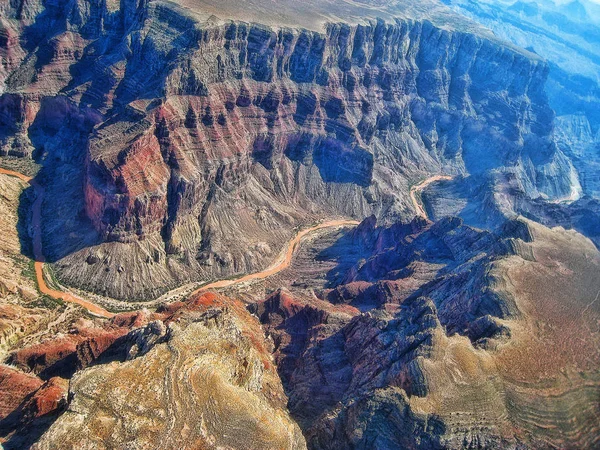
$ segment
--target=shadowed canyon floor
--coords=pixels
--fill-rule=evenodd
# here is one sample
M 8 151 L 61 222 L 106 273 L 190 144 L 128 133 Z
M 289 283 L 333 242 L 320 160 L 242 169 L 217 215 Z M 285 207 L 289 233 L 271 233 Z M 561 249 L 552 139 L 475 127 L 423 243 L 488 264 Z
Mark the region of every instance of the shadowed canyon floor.
M 420 197 L 421 192 L 431 184 L 438 181 L 447 180 L 451 180 L 454 178 L 450 176 L 440 175 L 435 175 L 430 177 L 416 185 L 411 187 L 410 192 L 410 196 L 415 210 L 418 216 L 428 219 L 428 216 L 422 204 Z
M 85 308 L 92 314 L 107 318 L 115 316 L 103 308 L 68 292 L 58 291 L 49 287 L 46 283 L 44 275 L 44 264 L 45 260 L 43 252 L 41 234 L 41 209 L 44 197 L 44 188 L 32 180 L 32 178 L 17 172 L 0 168 L 0 174 L 16 177 L 30 184 L 35 190 L 35 199 L 32 206 L 32 220 L 31 227 L 33 235 L 32 238 L 33 243 L 34 267 L 38 288 L 42 294 L 48 295 L 53 298 L 68 302 L 77 304 Z

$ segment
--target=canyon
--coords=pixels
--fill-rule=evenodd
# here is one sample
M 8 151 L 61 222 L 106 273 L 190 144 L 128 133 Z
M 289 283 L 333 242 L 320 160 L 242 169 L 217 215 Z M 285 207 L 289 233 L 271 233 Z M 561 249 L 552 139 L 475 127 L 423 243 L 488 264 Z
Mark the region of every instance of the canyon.
M 594 77 L 595 51 L 575 31 L 551 31 L 559 14 L 594 31 L 596 10 L 586 2 L 564 9 L 542 2 L 545 13 L 519 1 L 502 12 L 501 2 L 344 0 L 279 1 L 149 0 L 14 0 L 0 5 L 0 449 L 162 448 L 351 449 L 425 448 L 594 448 L 600 445 L 600 203 L 598 192 L 596 90 L 585 96 L 576 76 Z M 579 53 L 557 58 L 569 45 Z
M 570 2 L 555 2 L 547 0 L 506 2 L 500 1 L 464 2 L 460 0 L 445 0 L 444 2 L 463 14 L 492 29 L 499 37 L 526 48 L 548 60 L 549 74 L 545 88 L 549 102 L 557 116 L 555 123 L 558 144 L 572 160 L 580 175 L 582 193 L 597 197 L 599 193 L 598 176 L 598 151 L 600 119 L 600 81 L 597 76 L 600 71 L 600 12 L 596 3 L 586 0 L 578 0 Z
M 191 6 L 181 9 L 170 3 L 125 4 L 114 12 L 68 2 L 46 10 L 41 6 L 6 11 L 7 35 L 29 37 L 28 43 L 17 40 L 5 52 L 15 68 L 5 76 L 0 118 L 8 134 L 0 146 L 2 155 L 35 156 L 45 161 L 38 175 L 50 197 L 43 205 L 49 218 L 43 234 L 45 253 L 60 283 L 121 300 L 151 300 L 182 284 L 256 271 L 265 266 L 299 226 L 334 216 L 362 218 L 373 213 L 390 221 L 407 220 L 414 212 L 408 194 L 410 185 L 437 173 L 469 175 L 471 185 L 486 185 L 491 170 L 513 174 L 529 197 L 565 198 L 578 180 L 572 177 L 572 166 L 552 138 L 552 113 L 542 92 L 548 66 L 539 57 L 500 42 L 488 32 L 454 15 L 436 3 L 422 11 L 410 2 L 392 2 L 380 20 L 333 24 L 321 32 L 299 27 L 279 30 L 194 14 Z M 347 18 L 362 14 L 338 1 Z M 54 24 L 49 42 L 44 41 L 43 24 Z M 76 49 L 63 55 L 62 47 L 76 41 Z M 27 59 L 24 45 L 35 46 Z M 315 12 L 307 6 L 306 14 L 321 17 Z M 101 48 L 103 58 L 93 56 Z
M 418 219 L 407 225 L 380 226 L 371 217 L 354 230 L 316 244 L 320 261 L 336 255 L 327 266 L 315 271 L 313 257 L 300 253 L 288 276 L 305 275 L 300 283 L 277 280 L 272 286 L 285 286 L 251 307 L 274 340 L 276 361 L 290 398 L 289 407 L 303 429 L 310 448 L 519 448 L 520 444 L 527 448 L 594 448 L 598 443 L 597 415 L 598 315 L 598 252 L 594 245 L 576 232 L 550 228 L 522 219 L 507 223 L 497 234 L 476 230 L 453 218 L 433 223 Z M 305 292 L 307 283 L 321 301 L 317 302 Z M 561 416 L 566 407 L 578 412 Z

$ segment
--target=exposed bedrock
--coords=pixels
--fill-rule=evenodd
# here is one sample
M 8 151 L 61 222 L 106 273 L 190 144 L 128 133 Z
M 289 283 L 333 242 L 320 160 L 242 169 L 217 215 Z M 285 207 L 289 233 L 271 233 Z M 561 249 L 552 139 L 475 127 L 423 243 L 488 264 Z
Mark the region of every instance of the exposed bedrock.
M 409 182 L 429 172 L 444 171 L 478 174 L 506 166 L 523 166 L 521 177 L 533 197 L 542 192 L 554 198 L 570 186 L 570 180 L 562 179 L 551 127 L 553 115 L 541 91 L 547 71 L 545 63 L 465 32 L 445 32 L 426 22 L 399 21 L 391 24 L 380 22 L 364 26 L 330 25 L 325 34 L 299 30 L 275 31 L 255 25 L 229 24 L 193 32 L 176 61 L 161 52 L 165 33 L 148 30 L 138 57 L 135 46 L 127 64 L 137 68 L 135 77 L 158 75 L 161 84 L 150 91 L 168 98 L 158 106 L 145 102 L 134 105 L 149 124 L 125 129 L 120 123 L 128 118 L 117 115 L 108 126 L 102 126 L 91 144 L 87 183 L 88 213 L 99 230 L 122 240 L 134 233 L 154 232 L 156 226 L 169 221 L 169 206 L 181 216 L 191 213 L 189 205 L 178 205 L 182 179 L 192 185 L 188 196 L 206 202 L 208 187 L 214 183 L 218 169 L 235 190 L 246 184 L 250 165 L 267 176 L 273 186 L 260 184 L 282 202 L 290 201 L 277 190 L 278 185 L 319 203 L 332 204 L 339 213 L 361 215 L 372 211 L 391 217 L 406 217 L 411 214 L 402 194 Z M 142 97 L 151 86 L 140 81 L 135 86 L 137 93 L 122 92 L 124 99 Z M 148 73 L 148 61 L 165 60 L 171 64 L 160 73 Z M 339 201 L 340 195 L 357 197 L 355 202 Z M 92 188 L 105 200 L 103 204 L 96 203 Z M 176 195 L 168 200 L 168 186 Z M 324 199 L 314 197 L 329 190 Z
M 286 409 L 287 400 L 270 353 L 271 343 L 265 339 L 259 322 L 248 313 L 242 302 L 205 292 L 184 303 L 173 303 L 154 312 L 144 311 L 120 314 L 109 321 L 95 323 L 81 319 L 70 332 L 19 350 L 12 354 L 11 361 L 17 368 L 0 365 L 0 432 L 5 449 L 38 448 L 91 448 L 154 447 L 159 441 L 162 448 L 210 448 L 301 449 L 306 447 L 301 431 Z
M 62 259 L 55 269 L 63 282 L 121 298 L 148 298 L 186 281 L 225 276 L 262 267 L 298 225 L 332 214 L 363 218 L 373 213 L 389 222 L 415 215 L 408 194 L 411 185 L 434 173 L 470 174 L 474 183 L 482 183 L 490 171 L 514 172 L 528 196 L 554 198 L 570 195 L 574 184 L 570 164 L 553 141 L 552 114 L 543 92 L 548 66 L 534 55 L 502 43 L 488 33 L 457 20 L 455 26 L 420 14 L 377 17 L 356 23 L 327 23 L 317 31 L 301 28 L 279 28 L 203 17 L 201 12 L 164 2 L 81 3 L 70 1 L 45 6 L 36 2 L 5 7 L 4 34 L 22 36 L 21 41 L 7 39 L 2 51 L 11 62 L 2 74 L 4 94 L 0 98 L 1 154 L 28 155 L 40 149 L 47 179 L 57 174 L 78 181 L 57 194 L 75 199 L 71 208 L 75 221 L 87 216 L 104 244 L 88 250 L 90 239 L 65 238 L 64 249 L 53 248 L 51 260 Z M 77 149 L 84 150 L 84 167 L 50 158 L 57 149 L 73 146 L 68 129 L 76 130 Z M 109 265 L 103 272 L 85 262 L 98 260 Z M 49 97 L 64 107 L 43 108 Z
M 289 409 L 304 431 L 310 449 L 421 448 L 592 448 L 598 445 L 598 395 L 600 391 L 597 301 L 600 283 L 594 275 L 600 263 L 600 254 L 588 239 L 573 231 L 549 228 L 524 219 L 507 221 L 495 234 L 466 226 L 458 219 L 445 219 L 435 224 L 417 220 L 407 225 L 378 226 L 369 218 L 325 253 L 334 255 L 349 246 L 362 248 L 362 256 L 354 267 L 335 268 L 331 273 L 341 272 L 344 281 L 304 296 L 298 291 L 279 290 L 251 307 L 273 340 L 277 366 L 289 399 Z

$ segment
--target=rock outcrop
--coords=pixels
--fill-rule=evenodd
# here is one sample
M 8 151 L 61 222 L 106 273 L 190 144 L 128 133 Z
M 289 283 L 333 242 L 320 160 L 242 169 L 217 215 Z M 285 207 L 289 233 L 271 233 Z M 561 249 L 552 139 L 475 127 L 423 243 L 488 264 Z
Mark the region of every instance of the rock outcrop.
M 591 242 L 576 232 L 547 228 L 523 219 L 508 221 L 496 234 L 465 227 L 459 219 L 446 219 L 434 224 L 416 219 L 412 224 L 378 228 L 370 218 L 335 245 L 364 248 L 356 265 L 342 269 L 343 281 L 321 291 L 324 300 L 353 306 L 342 314 L 333 305 L 294 297 L 290 292 L 279 291 L 251 308 L 265 325 L 274 342 L 276 362 L 290 399 L 289 409 L 304 430 L 310 448 L 462 448 L 476 445 L 484 448 L 531 447 L 592 447 L 598 444 L 597 401 L 600 384 L 598 369 L 598 279 L 592 275 L 600 263 L 600 254 Z M 338 256 L 343 247 L 326 252 Z
M 159 444 L 164 448 L 277 448 L 296 449 L 305 447 L 303 435 L 285 410 L 285 396 L 258 324 L 245 310 L 243 306 L 208 293 L 196 301 L 198 311 L 167 311 L 169 318 L 165 321 L 151 322 L 144 328 L 138 328 L 128 336 L 130 348 L 126 361 L 97 365 L 77 373 L 71 381 L 69 408 L 41 438 L 34 448 L 111 448 L 130 445 L 140 448 Z
M 306 447 L 300 428 L 290 417 L 286 407 L 287 400 L 270 353 L 270 344 L 265 340 L 259 322 L 248 313 L 242 303 L 206 292 L 187 303 L 171 304 L 154 313 L 146 312 L 121 314 L 100 326 L 82 320 L 68 336 L 59 337 L 14 353 L 11 362 L 29 374 L 14 368 L 0 368 L 0 392 L 6 392 L 1 402 L 0 430 L 6 438 L 5 448 L 83 448 L 111 448 L 131 445 L 142 448 L 160 442 L 163 448 L 279 448 L 297 449 Z M 67 392 L 66 380 L 57 376 L 70 378 Z M 36 432 L 28 435 L 28 427 Z
M 11 367 L 2 365 L 0 369 L 0 420 L 0 443 L 4 444 L 4 448 L 22 448 L 33 442 L 64 409 L 67 402 L 67 392 L 68 384 L 67 380 L 56 377 L 44 382 L 34 375 L 23 373 Z M 7 442 L 3 438 L 10 436 Z

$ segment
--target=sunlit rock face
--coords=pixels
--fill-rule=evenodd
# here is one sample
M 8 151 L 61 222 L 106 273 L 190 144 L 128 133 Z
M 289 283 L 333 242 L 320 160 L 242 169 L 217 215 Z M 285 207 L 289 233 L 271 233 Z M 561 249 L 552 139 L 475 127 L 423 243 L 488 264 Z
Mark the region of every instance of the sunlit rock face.
M 80 319 L 69 333 L 14 351 L 9 360 L 13 367 L 0 365 L 0 431 L 5 448 L 110 448 L 128 446 L 142 449 L 159 441 L 167 448 L 214 448 L 299 449 L 307 448 L 300 429 L 291 418 L 286 407 L 287 400 L 270 353 L 271 343 L 265 338 L 258 320 L 250 315 L 241 302 L 211 293 L 203 293 L 184 303 L 173 303 L 154 312 L 145 311 L 120 314 L 102 324 Z
M 240 17 L 229 2 L 188 2 L 181 7 L 169 2 L 18 4 L 5 6 L 3 55 L 10 63 L 3 68 L 0 113 L 2 154 L 43 158 L 45 180 L 68 179 L 68 183 L 56 183 L 45 213 L 63 208 L 60 217 L 73 217 L 51 228 L 72 231 L 48 238 L 47 249 L 63 282 L 121 298 L 148 298 L 191 279 L 225 276 L 262 267 L 297 225 L 334 214 L 361 218 L 373 214 L 390 221 L 415 215 L 407 194 L 410 185 L 433 173 L 470 174 L 474 186 L 485 182 L 490 171 L 514 173 L 527 196 L 551 198 L 568 197 L 579 180 L 571 176 L 571 165 L 554 143 L 552 115 L 543 90 L 549 67 L 539 57 L 508 45 L 439 4 L 416 5 L 409 2 L 351 3 L 340 0 L 297 7 L 292 1 L 271 6 L 257 2 L 249 17 Z M 104 261 L 106 271 L 84 261 Z
M 234 448 L 301 449 L 306 447 L 302 434 L 285 409 L 285 396 L 270 357 L 258 322 L 248 314 L 239 302 L 206 293 L 181 310 L 181 305 L 162 312 L 163 321 L 154 321 L 131 332 L 125 339 L 126 361 L 97 365 L 76 374 L 71 381 L 69 391 L 71 399 L 69 407 L 41 438 L 34 448 L 108 448 L 125 445 L 140 447 L 155 445 L 158 440 L 167 448 Z
M 275 359 L 289 398 L 289 409 L 303 429 L 310 449 L 356 448 L 498 448 L 595 447 L 599 443 L 597 406 L 600 389 L 597 321 L 600 315 L 597 303 L 600 282 L 594 275 L 600 263 L 600 253 L 588 239 L 576 232 L 559 228 L 551 229 L 524 219 L 507 221 L 495 234 L 471 228 L 455 217 L 432 223 L 416 220 L 411 223 L 380 227 L 372 217 L 320 253 L 338 255 L 325 288 L 312 290 L 311 296 L 294 286 L 277 291 L 249 308 L 258 316 L 275 344 Z M 338 256 L 355 251 L 355 263 Z

